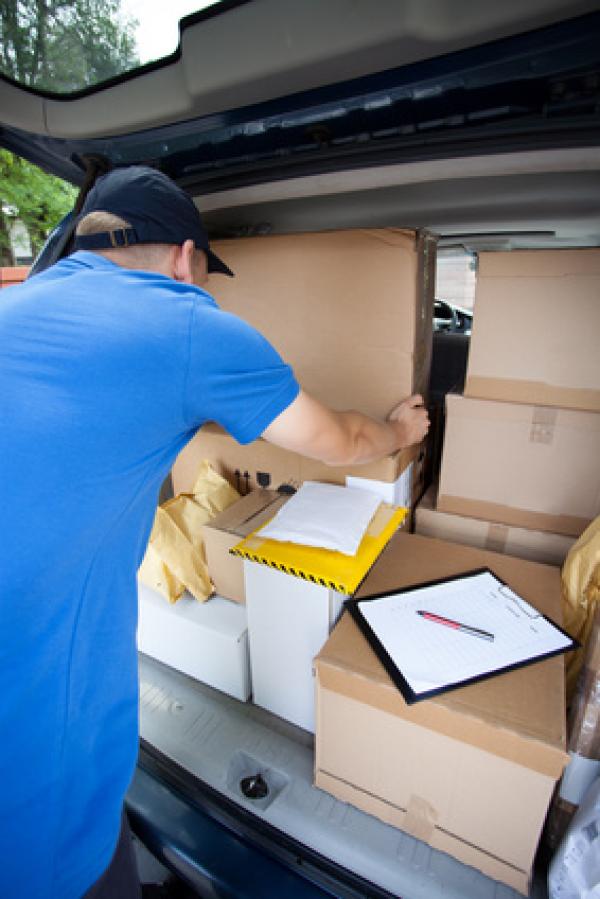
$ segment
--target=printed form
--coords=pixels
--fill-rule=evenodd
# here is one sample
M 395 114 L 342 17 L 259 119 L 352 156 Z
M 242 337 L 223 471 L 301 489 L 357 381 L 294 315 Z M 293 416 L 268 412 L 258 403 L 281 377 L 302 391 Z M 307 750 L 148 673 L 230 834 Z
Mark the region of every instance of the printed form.
M 486 571 L 378 598 L 354 601 L 361 615 L 410 688 L 416 695 L 445 689 L 464 682 L 573 648 L 574 641 L 487 570 Z

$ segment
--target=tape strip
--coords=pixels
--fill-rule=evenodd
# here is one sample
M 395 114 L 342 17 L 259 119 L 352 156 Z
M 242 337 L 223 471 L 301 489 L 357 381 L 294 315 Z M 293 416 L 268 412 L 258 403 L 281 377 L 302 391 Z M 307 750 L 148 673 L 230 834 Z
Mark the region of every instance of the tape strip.
M 487 532 L 484 548 L 487 550 L 503 553 L 505 552 L 508 535 L 509 530 L 507 526 L 498 524 L 490 523 Z
M 600 760 L 589 759 L 570 751 L 571 760 L 563 775 L 559 791 L 560 797 L 574 805 L 579 805 L 592 782 L 600 775 Z
M 545 444 L 549 445 L 553 443 L 558 412 L 556 408 L 544 406 L 536 406 L 533 411 L 530 434 L 530 442 Z
M 436 810 L 425 800 L 421 797 L 412 795 L 409 800 L 405 822 L 402 828 L 419 840 L 430 843 L 439 816 Z

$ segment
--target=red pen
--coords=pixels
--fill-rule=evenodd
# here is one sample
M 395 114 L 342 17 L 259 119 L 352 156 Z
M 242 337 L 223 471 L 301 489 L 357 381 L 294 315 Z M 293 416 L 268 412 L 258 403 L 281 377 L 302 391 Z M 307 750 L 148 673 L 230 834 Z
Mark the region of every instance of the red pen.
M 417 610 L 417 614 L 429 621 L 440 624 L 473 636 L 492 641 L 495 639 L 492 633 L 456 621 L 425 610 Z

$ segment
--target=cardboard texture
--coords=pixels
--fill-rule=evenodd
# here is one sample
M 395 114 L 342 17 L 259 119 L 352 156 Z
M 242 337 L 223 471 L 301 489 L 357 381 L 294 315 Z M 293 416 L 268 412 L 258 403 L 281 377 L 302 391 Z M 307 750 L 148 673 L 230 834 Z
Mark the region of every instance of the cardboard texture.
M 245 603 L 245 592 L 242 559 L 229 554 L 230 550 L 242 539 L 247 536 L 275 515 L 278 510 L 288 498 L 273 491 L 258 489 L 243 497 L 209 522 L 203 528 L 203 536 L 209 575 L 217 593 L 222 596 L 239 603 Z
M 385 417 L 400 400 L 414 392 L 427 392 L 430 365 L 433 293 L 435 280 L 435 239 L 430 235 L 407 230 L 377 229 L 306 233 L 214 241 L 214 248 L 235 272 L 235 279 L 210 278 L 208 289 L 223 309 L 241 316 L 264 333 L 294 370 L 298 380 L 309 393 L 336 409 L 354 408 L 376 417 Z
M 567 763 L 563 658 L 558 657 L 475 684 L 409 707 L 349 615 L 344 614 L 315 661 L 317 680 L 316 785 L 477 868 L 526 894 L 538 840 L 555 784 Z M 556 568 L 421 536 L 398 533 L 386 549 L 357 594 L 365 596 L 487 566 L 536 607 L 560 624 L 561 617 L 560 572 Z
M 215 424 L 208 424 L 202 427 L 177 457 L 172 472 L 173 489 L 176 494 L 186 492 L 194 482 L 201 462 L 206 460 L 242 494 L 261 488 L 277 489 L 282 485 L 289 485 L 296 488 L 306 480 L 312 480 L 345 485 L 348 475 L 390 483 L 395 482 L 412 461 L 418 460 L 421 454 L 421 445 L 413 446 L 373 463 L 342 467 L 333 467 L 280 448 L 261 439 L 243 446 Z
M 199 603 L 187 593 L 175 605 L 171 605 L 159 594 L 140 582 L 138 588 L 139 603 L 138 646 L 140 651 L 190 676 L 243 701 L 249 698 L 251 690 L 246 608 L 215 595 L 205 603 Z
M 446 428 L 441 467 L 437 508 L 441 511 L 493 521 L 503 524 L 577 537 L 600 512 L 600 414 L 596 413 L 475 399 L 449 394 L 446 399 Z
M 597 335 L 600 331 L 600 249 L 561 249 L 480 253 L 479 258 L 473 326 L 470 344 L 465 392 L 467 396 L 596 411 L 600 411 L 600 379 L 598 369 Z
M 431 486 L 414 510 L 414 531 L 418 534 L 473 546 L 550 565 L 562 565 L 571 547 L 575 541 L 574 537 L 517 527 L 441 511 L 435 507 L 436 488 Z

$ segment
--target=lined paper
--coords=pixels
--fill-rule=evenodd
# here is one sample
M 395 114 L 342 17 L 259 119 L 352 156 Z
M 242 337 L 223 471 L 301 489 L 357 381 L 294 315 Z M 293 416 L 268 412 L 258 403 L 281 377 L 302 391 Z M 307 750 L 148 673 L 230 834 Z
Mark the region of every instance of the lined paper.
M 371 600 L 357 600 L 356 606 L 414 693 L 418 694 L 441 689 L 543 656 L 573 648 L 572 640 L 490 572 L 480 573 Z M 417 610 L 424 610 L 494 634 L 494 641 L 485 640 L 426 619 L 417 614 Z

